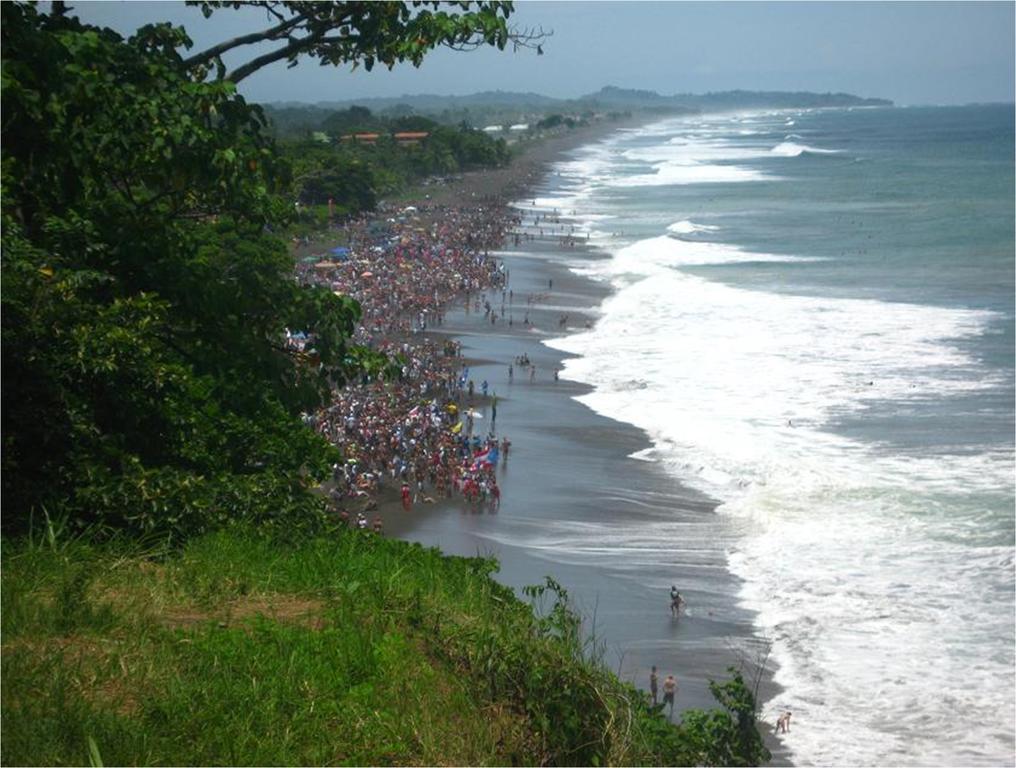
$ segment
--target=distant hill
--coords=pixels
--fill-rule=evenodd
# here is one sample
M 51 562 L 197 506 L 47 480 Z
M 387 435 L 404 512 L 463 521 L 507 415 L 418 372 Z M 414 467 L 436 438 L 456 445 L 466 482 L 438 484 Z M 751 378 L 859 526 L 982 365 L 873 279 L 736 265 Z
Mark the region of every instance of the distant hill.
M 665 96 L 653 91 L 619 88 L 615 86 L 606 86 L 599 91 L 579 98 L 579 102 L 598 104 L 606 106 L 631 108 L 672 106 L 706 111 L 719 109 L 754 108 L 762 107 L 777 108 L 802 108 L 856 106 L 892 106 L 892 102 L 885 99 L 860 97 L 844 93 L 829 93 L 738 90 L 700 94 L 679 94 Z
M 850 106 L 892 106 L 892 102 L 884 99 L 866 98 L 844 93 L 828 93 L 737 90 L 711 93 L 662 95 L 654 91 L 606 86 L 598 91 L 573 99 L 560 99 L 531 92 L 487 91 L 466 95 L 422 94 L 321 102 L 314 104 L 286 102 L 263 105 L 276 133 L 281 136 L 309 135 L 315 131 L 325 130 L 330 115 L 360 106 L 379 116 L 392 119 L 414 115 L 425 116 L 445 125 L 467 124 L 479 128 L 489 125 L 508 125 L 518 123 L 539 123 L 542 119 L 554 115 L 582 121 L 598 113 L 682 114 L 742 109 L 839 107 Z
M 594 101 L 606 104 L 613 104 L 630 106 L 645 105 L 659 105 L 673 100 L 652 90 L 627 89 L 614 86 L 605 86 L 597 92 L 580 97 L 577 101 Z
M 492 109 L 546 112 L 551 110 L 566 111 L 598 106 L 603 108 L 652 109 L 671 107 L 682 111 L 690 109 L 700 110 L 768 107 L 779 108 L 837 106 L 893 106 L 890 100 L 875 98 L 866 98 L 844 93 L 828 93 L 737 90 L 711 93 L 662 95 L 654 91 L 606 86 L 598 91 L 573 99 L 561 99 L 530 92 L 488 91 L 459 96 L 427 94 L 321 102 L 313 105 L 286 102 L 267 105 L 275 112 L 293 109 L 330 111 L 344 109 L 354 105 L 363 106 L 376 112 L 412 110 L 417 113 L 459 112 L 473 108 L 483 111 Z
M 563 100 L 529 92 L 486 91 L 463 96 L 428 94 L 406 95 L 394 97 L 361 98 L 352 100 L 319 102 L 312 106 L 326 110 L 344 109 L 354 105 L 367 107 L 373 111 L 383 111 L 395 107 L 408 106 L 417 111 L 437 111 L 445 109 L 459 109 L 472 106 L 525 106 L 554 106 L 562 104 Z M 300 107 L 305 108 L 310 105 L 287 102 L 270 104 L 273 108 Z

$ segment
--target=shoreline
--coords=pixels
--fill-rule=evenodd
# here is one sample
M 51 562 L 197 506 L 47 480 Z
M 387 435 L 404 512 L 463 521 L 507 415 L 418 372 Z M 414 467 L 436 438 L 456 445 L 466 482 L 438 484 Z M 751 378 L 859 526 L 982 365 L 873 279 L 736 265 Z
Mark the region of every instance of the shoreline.
M 462 346 L 458 363 L 468 363 L 474 381 L 489 380 L 499 404 L 498 436 L 511 436 L 512 456 L 495 470 L 504 492 L 500 509 L 477 507 L 458 497 L 413 504 L 410 511 L 403 510 L 398 491 L 387 481 L 368 510 L 382 519 L 386 535 L 439 547 L 445 554 L 496 556 L 502 567 L 497 579 L 518 591 L 549 574 L 570 592 L 593 648 L 617 675 L 646 691 L 650 665 L 656 663 L 662 676 L 676 671 L 679 684 L 676 711 L 715 706 L 708 680 L 727 678 L 726 668 L 760 652 L 751 614 L 737 604 L 738 581 L 727 568 L 725 547 L 737 545 L 715 512 L 717 502 L 681 485 L 658 465 L 631 457 L 652 444 L 642 429 L 598 415 L 576 399 L 593 388 L 551 376 L 568 355 L 541 342 L 583 330 L 586 322 L 594 322 L 600 305 L 613 292 L 609 286 L 572 272 L 571 261 L 608 257 L 584 242 L 569 248 L 550 234 L 490 252 L 509 272 L 504 294 L 487 287 L 495 314 L 508 313 L 492 324 L 458 295 L 445 306 L 443 323 L 426 329 L 429 340 L 451 339 Z M 444 210 L 491 205 L 502 217 L 511 204 L 540 194 L 553 184 L 552 165 L 571 151 L 646 120 L 595 125 L 544 142 L 503 169 L 463 174 L 455 183 L 432 188 L 423 199 L 402 199 L 385 207 L 414 206 L 436 220 Z M 660 561 L 633 568 L 614 562 L 602 566 L 597 559 L 610 556 L 611 547 L 589 540 L 591 530 L 606 541 L 639 540 L 639 530 L 662 521 L 673 524 L 678 540 L 658 543 Z M 717 544 L 706 551 L 680 549 L 683 530 L 718 530 Z M 675 582 L 690 601 L 688 613 L 677 622 L 669 617 L 667 590 Z M 786 754 L 763 719 L 759 729 L 773 753 L 772 765 L 787 764 Z M 507 379 L 507 366 L 522 353 L 535 363 L 536 377 L 520 369 L 512 382 Z M 470 407 L 478 413 L 477 432 L 490 423 L 490 400 L 482 401 L 477 394 Z M 776 695 L 771 670 L 766 670 L 760 685 L 759 704 Z M 525 216 L 525 205 L 513 209 Z
M 601 490 L 606 488 L 600 477 L 595 476 L 597 467 L 591 465 L 592 469 L 573 469 L 574 465 L 590 461 L 590 454 L 583 450 L 592 439 L 579 433 L 583 429 L 593 436 L 597 430 L 581 420 L 588 417 L 588 413 L 576 414 L 575 410 L 560 401 L 589 390 L 576 389 L 564 398 L 559 391 L 556 400 L 546 397 L 534 387 L 530 393 L 523 392 L 516 387 L 510 402 L 506 401 L 501 427 L 510 433 L 517 447 L 518 459 L 512 461 L 510 482 L 506 484 L 506 505 L 495 524 L 488 521 L 479 521 L 463 516 L 461 520 L 440 521 L 441 515 L 420 515 L 421 519 L 407 520 L 404 527 L 412 530 L 404 535 L 436 543 L 448 552 L 471 554 L 479 552 L 497 555 L 505 565 L 502 581 L 513 584 L 531 583 L 537 575 L 545 573 L 557 573 L 556 569 L 560 567 L 576 583 L 582 584 L 581 572 L 591 570 L 589 562 L 594 542 L 601 548 L 599 558 L 607 560 L 613 547 L 626 545 L 631 538 L 628 532 L 609 527 L 602 518 L 596 519 L 597 511 L 584 504 L 587 496 L 586 486 Z M 812 722 L 804 723 L 804 732 L 792 739 L 785 739 L 784 743 L 801 749 L 803 754 L 816 747 L 827 754 L 836 747 L 829 747 L 830 724 L 837 720 L 841 723 L 854 715 L 847 711 L 853 707 L 841 705 L 857 699 L 859 694 L 850 691 L 849 680 L 852 675 L 836 661 L 836 655 L 825 654 L 809 658 L 807 654 L 813 648 L 821 648 L 818 641 L 832 636 L 831 631 L 840 630 L 846 638 L 855 632 L 848 621 L 840 624 L 835 614 L 828 616 L 829 622 L 822 620 L 823 610 L 811 616 L 786 611 L 787 607 L 794 608 L 799 595 L 813 595 L 811 584 L 822 582 L 808 579 L 811 573 L 805 573 L 797 567 L 804 564 L 806 560 L 797 561 L 775 553 L 793 553 L 791 537 L 781 535 L 780 531 L 770 531 L 776 539 L 783 540 L 787 546 L 770 549 L 771 555 L 767 558 L 750 526 L 756 521 L 747 516 L 734 516 L 743 523 L 742 528 L 748 534 L 739 538 L 746 559 L 755 557 L 755 567 L 749 570 L 738 566 L 739 555 L 733 549 L 728 561 L 730 566 L 745 579 L 740 591 L 734 590 L 735 599 L 739 594 L 744 596 L 744 606 L 756 606 L 759 614 L 755 620 L 758 626 L 774 627 L 769 631 L 781 638 L 780 644 L 773 650 L 778 650 L 782 668 L 775 671 L 780 680 L 785 676 L 790 689 L 768 704 L 773 707 L 781 703 L 785 696 L 788 703 L 792 702 L 796 711 Z M 707 403 L 702 415 L 710 414 L 718 420 L 733 416 L 736 412 L 727 412 L 721 400 L 716 397 L 718 391 L 709 392 L 712 387 L 723 387 L 732 383 L 719 380 L 710 385 L 709 369 L 697 366 L 696 358 L 687 356 L 674 356 L 669 360 L 670 372 L 653 369 L 649 373 L 671 375 L 675 392 L 688 391 L 681 388 L 685 383 L 696 383 L 695 392 L 690 392 L 690 403 Z M 444 329 L 455 338 L 460 338 L 465 345 L 464 354 L 469 357 L 488 362 L 480 365 L 501 366 L 522 350 L 522 343 L 530 341 L 538 348 L 540 339 L 504 340 L 490 339 L 492 328 L 481 329 L 477 323 L 467 324 L 465 319 L 456 317 L 454 322 L 462 327 Z M 569 366 L 569 375 L 586 375 L 572 372 L 588 372 L 590 381 L 604 381 L 604 386 L 599 391 L 603 394 L 584 400 L 597 408 L 602 401 L 605 409 L 629 399 L 637 404 L 638 397 L 627 398 L 623 396 L 612 398 L 608 394 L 612 389 L 624 390 L 627 378 L 638 379 L 638 372 L 633 370 L 630 378 L 625 369 L 617 370 L 610 358 L 605 358 L 600 372 L 611 376 L 601 376 L 594 371 L 589 371 L 588 364 L 579 365 L 577 361 Z M 512 268 L 512 286 L 525 273 L 527 264 L 532 268 L 532 284 L 537 286 L 550 268 L 566 268 L 550 253 L 534 253 L 538 248 L 509 249 L 503 254 Z M 588 349 L 588 356 L 594 360 L 607 348 L 619 347 L 627 356 L 631 350 L 632 369 L 640 367 L 639 353 L 641 346 L 638 341 L 626 348 L 617 337 L 597 336 L 602 345 L 596 345 Z M 722 321 L 722 314 L 714 311 L 722 304 L 718 303 L 713 309 L 707 306 L 700 307 L 701 316 L 697 325 L 689 326 L 684 341 L 693 342 L 696 334 L 702 334 L 699 338 L 711 338 L 709 321 L 714 316 Z M 606 507 L 613 518 L 610 522 L 614 523 L 627 516 L 630 508 L 633 518 L 645 523 L 649 522 L 646 517 L 630 506 L 624 509 L 605 493 L 599 501 L 601 507 Z M 606 631 L 601 620 L 599 637 L 607 637 L 621 649 L 615 655 L 625 660 L 623 655 L 630 646 L 625 626 L 615 639 L 611 622 L 617 623 L 617 614 L 610 618 Z M 674 192 L 675 199 L 684 200 L 675 206 L 678 210 L 695 209 L 696 199 L 700 193 L 696 188 L 683 188 Z M 656 434 L 652 422 L 646 422 L 645 410 L 639 413 L 633 410 L 630 414 L 626 411 L 616 411 L 617 419 L 630 419 L 646 426 L 652 434 Z M 693 469 L 697 466 L 695 453 L 676 451 L 663 451 L 644 454 L 650 458 L 657 455 L 661 458 L 668 454 L 679 456 Z M 641 592 L 625 592 L 627 582 L 636 578 L 637 574 L 622 578 L 614 578 L 610 588 L 615 594 L 641 596 Z M 600 594 L 608 594 L 608 591 L 597 591 L 598 587 L 594 583 L 582 596 L 592 594 L 593 602 L 586 601 L 585 614 L 597 615 L 598 604 L 594 599 Z M 536 441 L 545 437 L 549 431 L 549 438 L 558 449 L 554 455 L 548 456 L 548 451 L 535 457 L 538 447 Z M 579 530 L 579 522 L 591 528 L 597 527 L 599 533 L 610 530 L 618 534 L 612 540 L 600 535 L 598 543 L 591 540 L 595 537 Z M 853 743 L 860 750 L 859 754 L 869 753 L 878 748 L 878 744 L 868 745 L 865 735 L 854 734 Z M 820 569 L 824 564 L 841 563 L 838 550 L 832 548 L 829 560 L 819 559 L 813 564 Z M 547 198 L 566 197 L 552 187 L 544 191 L 529 194 Z M 528 417 L 527 411 L 533 411 L 534 417 L 545 421 L 538 430 L 532 423 L 535 419 L 524 425 L 521 417 Z M 565 348 L 582 349 L 590 345 L 577 339 L 561 343 Z M 675 435 L 680 442 L 685 431 L 675 429 L 680 425 L 669 423 L 666 434 Z M 544 177 L 543 184 L 568 185 L 567 179 L 555 179 L 553 172 L 550 177 Z M 576 495 L 576 488 L 581 491 L 581 499 L 572 499 L 569 505 L 556 497 L 566 494 Z M 571 206 L 565 201 L 545 200 L 538 201 L 550 206 L 557 205 L 566 210 Z M 780 588 L 779 584 L 790 584 L 779 577 L 779 573 L 786 573 L 788 578 L 796 581 L 792 588 Z M 828 706 L 826 696 L 841 693 L 837 700 L 842 704 L 838 706 Z M 623 451 L 618 451 L 614 461 L 623 465 L 630 464 Z M 640 207 L 638 197 L 643 190 L 635 190 L 635 197 L 630 199 L 629 207 Z M 712 347 L 724 363 L 732 362 L 721 348 Z M 646 524 L 645 529 L 654 531 L 651 536 L 663 540 L 656 531 L 660 529 L 659 525 Z M 662 206 L 656 206 L 653 216 L 660 218 L 669 214 Z M 713 645 L 721 645 L 725 637 L 720 633 L 713 633 Z M 890 655 L 885 655 L 883 668 L 894 669 L 893 661 Z M 631 469 L 641 477 L 653 471 L 644 465 L 641 469 Z M 594 210 L 600 213 L 612 213 L 610 200 L 605 200 L 603 210 Z M 598 451 L 591 459 L 607 461 L 605 451 Z M 515 432 L 529 433 L 533 442 L 526 443 Z M 647 587 L 652 594 L 658 594 L 657 585 L 642 585 L 642 593 Z M 632 677 L 639 683 L 643 683 L 642 669 L 638 669 Z M 836 689 L 823 685 L 824 680 L 839 682 Z M 768 231 L 767 237 L 781 238 L 780 231 Z M 746 194 L 747 187 L 740 187 L 736 190 L 749 199 L 753 196 Z M 962 690 L 962 680 L 955 680 L 953 690 Z M 614 435 L 620 434 L 624 427 L 613 424 Z M 654 600 L 645 610 L 657 611 L 657 604 Z M 824 183 L 824 174 L 816 174 L 816 183 Z M 816 742 L 817 735 L 825 729 L 826 738 Z M 671 347 L 666 345 L 665 338 L 660 340 L 662 352 Z M 660 195 L 660 202 L 669 203 L 672 197 Z M 626 481 L 625 488 L 634 488 L 638 483 Z M 887 732 L 880 724 L 873 730 L 880 733 Z M 519 476 L 524 476 L 522 488 L 517 488 Z M 788 651 L 787 637 L 796 645 Z M 525 455 L 530 452 L 534 454 L 535 458 L 523 460 Z M 711 516 L 725 516 L 722 508 Z M 694 604 L 698 605 L 702 592 L 695 596 Z M 803 555 L 812 554 L 798 547 L 798 552 Z M 453 530 L 456 525 L 460 528 L 469 527 L 467 531 Z M 590 307 L 597 305 L 598 300 L 588 301 Z M 789 619 L 784 621 L 780 615 L 780 609 Z M 610 563 L 601 567 L 595 566 L 601 570 L 610 568 Z M 686 691 L 683 686 L 679 700 L 679 704 Z M 803 626 L 795 627 L 790 622 L 801 622 Z M 768 714 L 770 731 L 773 713 Z M 812 552 L 820 552 L 820 548 L 807 548 Z M 586 564 L 582 569 L 578 566 L 584 558 Z M 642 613 L 645 606 L 640 604 L 637 612 Z M 633 548 L 634 558 L 642 555 Z M 563 391 L 565 381 L 556 385 Z M 775 584 L 775 588 L 765 589 L 769 583 Z M 575 416 L 575 424 L 571 423 L 570 413 Z M 842 429 L 848 429 L 856 425 L 846 424 Z M 825 707 L 826 713 L 819 714 L 820 707 Z M 994 349 L 997 345 L 986 345 L 986 349 Z M 629 324 L 626 328 L 635 333 L 635 329 Z M 941 713 L 941 707 L 936 704 L 935 711 Z M 530 198 L 524 201 L 524 207 L 528 207 Z M 869 669 L 867 678 L 875 678 Z M 739 199 L 732 191 L 732 201 Z M 695 409 L 689 411 L 690 417 L 694 417 Z M 647 494 L 642 501 L 652 501 Z M 644 570 L 642 563 L 636 563 L 637 567 Z M 486 372 L 481 368 L 477 375 L 482 375 Z M 660 412 L 669 419 L 672 414 Z M 523 530 L 523 523 L 529 523 L 528 528 Z M 570 441 L 564 439 L 566 433 L 571 437 Z M 686 214 L 682 213 L 675 218 L 684 218 Z M 619 668 L 625 675 L 625 670 L 620 663 Z M 556 477 L 543 476 L 552 472 Z M 751 385 L 750 375 L 745 383 Z M 531 474 L 537 470 L 544 475 Z M 815 607 L 819 609 L 824 603 L 818 603 Z M 666 407 L 664 397 L 663 404 L 655 407 Z M 820 600 L 824 595 L 820 593 L 816 595 Z M 605 245 L 607 241 L 602 241 L 597 245 Z M 447 515 L 456 519 L 460 515 Z M 788 232 L 787 228 L 781 228 L 783 233 Z M 665 546 L 670 546 L 671 541 L 667 540 Z M 631 145 L 641 145 L 637 140 Z M 631 502 L 630 494 L 625 503 Z M 619 328 L 618 332 L 623 333 L 625 329 Z M 651 321 L 651 312 L 646 315 Z M 689 348 L 694 348 L 694 344 L 689 343 Z M 913 681 L 919 690 L 918 681 Z M 577 258 L 580 254 L 569 254 Z M 882 617 L 871 617 L 881 621 Z M 748 634 L 754 629 L 749 626 Z M 581 153 L 572 156 L 583 157 Z M 645 446 L 636 442 L 637 447 Z M 794 502 L 790 498 L 789 507 Z M 541 535 L 536 535 L 537 527 Z M 884 550 L 876 550 L 887 555 Z M 643 617 L 635 617 L 636 622 Z M 558 335 L 552 330 L 549 334 Z M 874 426 L 880 429 L 881 423 Z M 598 584 L 605 583 L 601 578 Z M 883 630 L 880 624 L 880 637 Z M 568 164 L 577 166 L 585 164 Z M 555 297 L 554 304 L 559 303 Z M 527 503 L 532 510 L 526 508 Z M 767 632 L 761 629 L 757 632 Z
M 477 200 L 493 199 L 507 208 L 534 189 L 545 180 L 552 166 L 569 152 L 590 143 L 606 138 L 618 130 L 640 126 L 647 122 L 642 118 L 629 118 L 589 125 L 541 140 L 527 147 L 504 168 L 464 172 L 452 183 L 430 188 L 422 197 L 408 196 L 398 201 L 399 206 L 416 206 L 423 210 L 431 207 L 475 204 Z M 378 495 L 376 513 L 383 521 L 385 534 L 401 538 L 410 536 L 423 516 L 432 516 L 460 510 L 464 502 L 458 498 L 436 498 L 434 504 L 413 504 L 413 514 L 405 514 L 398 493 L 390 489 Z M 469 297 L 457 296 L 447 317 L 461 322 L 470 316 Z M 447 323 L 442 327 L 429 329 L 426 333 L 458 340 L 455 330 L 448 328 Z M 465 360 L 471 366 L 476 363 L 493 364 L 493 360 L 485 360 L 482 349 Z M 574 384 L 576 394 L 583 394 L 592 388 Z M 609 294 L 609 290 L 603 289 L 601 300 Z M 586 246 L 585 250 L 592 255 L 593 249 Z
M 501 518 L 526 505 L 518 496 L 530 497 L 530 506 L 542 503 L 536 496 L 559 498 L 567 492 L 569 469 L 562 469 L 557 480 L 529 473 L 537 462 L 526 456 L 528 432 L 552 432 L 573 451 L 582 443 L 596 443 L 595 460 L 615 465 L 621 475 L 638 476 L 653 489 L 650 502 L 690 519 L 715 518 L 717 502 L 682 486 L 659 467 L 630 457 L 652 443 L 640 428 L 598 415 L 574 399 L 593 390 L 585 384 L 565 380 L 534 383 L 535 393 L 515 382 L 508 397 L 500 393 L 503 412 L 498 426 L 513 436 L 512 479 L 503 479 L 505 495 Z M 549 236 L 497 251 L 511 274 L 510 285 L 517 296 L 553 281 L 548 299 L 529 308 L 534 324 L 525 330 L 492 328 L 461 311 L 450 313 L 440 332 L 462 343 L 464 356 L 493 361 L 476 369 L 477 377 L 505 368 L 511 357 L 507 346 L 526 352 L 542 371 L 557 369 L 568 355 L 546 346 L 541 341 L 581 331 L 587 318 L 594 321 L 600 304 L 612 293 L 610 287 L 574 273 L 565 262 L 607 256 L 588 244 L 564 249 Z M 566 563 L 557 558 L 540 559 L 507 536 L 489 532 L 456 500 L 418 513 L 394 516 L 390 534 L 442 548 L 447 554 L 494 554 L 503 565 L 498 579 L 518 589 L 552 568 L 538 563 L 553 563 L 556 578 L 570 589 L 589 578 L 581 570 L 595 566 Z M 728 617 L 717 621 L 712 610 L 705 619 L 706 628 L 688 634 L 693 658 L 677 665 L 678 680 L 682 682 L 677 709 L 713 706 L 707 678 L 723 679 L 726 665 L 738 665 L 738 656 L 751 657 L 760 643 L 749 614 L 737 605 L 736 579 L 730 574 L 724 558 L 719 565 L 726 575 L 711 580 L 727 583 Z M 529 165 L 530 184 L 515 190 L 515 203 L 552 184 L 552 165 L 572 150 L 601 139 L 633 123 L 625 123 L 560 142 Z M 665 645 L 671 629 L 664 626 L 658 637 L 626 638 L 607 654 L 621 677 L 647 690 L 648 668 L 632 658 L 652 655 L 655 643 Z M 602 621 L 601 591 L 577 588 L 592 633 L 602 626 L 608 637 L 615 633 Z M 543 403 L 535 404 L 533 395 L 549 402 L 551 413 L 545 425 L 522 425 L 518 421 L 520 411 L 542 410 Z M 759 721 L 760 730 L 773 754 L 772 765 L 787 765 L 788 757 L 764 720 Z M 766 667 L 759 688 L 759 707 L 779 694 L 771 668 Z M 472 532 L 465 535 L 449 535 L 448 517 L 466 521 Z M 527 484 L 537 483 L 541 491 L 522 495 L 516 466 L 523 466 Z M 554 321 L 563 310 L 569 317 L 567 328 L 558 328 Z M 497 188 L 500 178 L 487 178 L 487 194 Z M 632 508 L 646 504 L 647 499 L 627 499 Z M 482 194 L 475 185 L 468 189 L 471 196 Z M 575 498 L 573 507 L 589 501 Z M 698 581 L 689 571 L 689 584 Z

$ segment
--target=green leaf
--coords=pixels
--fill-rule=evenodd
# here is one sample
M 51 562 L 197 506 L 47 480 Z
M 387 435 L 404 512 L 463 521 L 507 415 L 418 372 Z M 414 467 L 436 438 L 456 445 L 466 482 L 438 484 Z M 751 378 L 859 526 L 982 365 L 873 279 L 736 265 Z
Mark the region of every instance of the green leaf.
M 87 740 L 89 759 L 89 763 L 92 768 L 103 768 L 104 763 L 103 762 L 97 745 L 94 739 L 91 735 L 87 735 Z

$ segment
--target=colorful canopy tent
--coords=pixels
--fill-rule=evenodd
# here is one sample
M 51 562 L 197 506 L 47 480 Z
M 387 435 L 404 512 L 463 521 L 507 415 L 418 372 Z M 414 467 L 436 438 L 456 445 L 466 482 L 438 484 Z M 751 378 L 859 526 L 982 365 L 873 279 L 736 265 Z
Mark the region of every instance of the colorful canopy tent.
M 351 251 L 348 247 L 339 246 L 334 248 L 329 251 L 340 260 L 344 261 L 349 259 Z

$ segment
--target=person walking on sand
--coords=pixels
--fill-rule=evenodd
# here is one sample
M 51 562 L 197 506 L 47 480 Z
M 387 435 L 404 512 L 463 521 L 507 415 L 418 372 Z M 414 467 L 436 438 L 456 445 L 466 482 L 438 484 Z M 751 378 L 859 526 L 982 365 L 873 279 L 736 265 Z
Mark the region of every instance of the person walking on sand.
M 656 706 L 658 703 L 658 678 L 656 665 L 651 667 L 650 680 L 650 691 L 653 705 Z
M 676 585 L 672 585 L 670 592 L 670 598 L 671 602 L 670 606 L 672 614 L 675 618 L 679 616 L 680 608 L 685 602 L 678 591 Z
M 671 673 L 664 679 L 663 689 L 664 693 L 663 698 L 663 703 L 665 706 L 669 704 L 669 708 L 668 719 L 672 719 L 673 710 L 677 685 L 676 680 Z
M 401 495 L 402 505 L 405 511 L 409 511 L 411 506 L 411 492 L 409 484 L 407 482 L 403 482 L 401 488 Z

